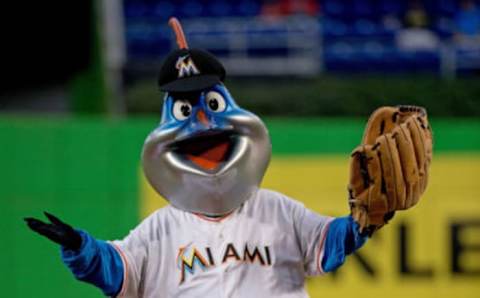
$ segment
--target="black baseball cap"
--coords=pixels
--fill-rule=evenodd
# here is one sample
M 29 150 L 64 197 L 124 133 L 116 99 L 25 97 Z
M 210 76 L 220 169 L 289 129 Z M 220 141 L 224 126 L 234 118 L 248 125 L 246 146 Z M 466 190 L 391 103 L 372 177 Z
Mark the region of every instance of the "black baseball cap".
M 207 88 L 224 81 L 226 74 L 225 69 L 218 59 L 208 52 L 200 49 L 179 49 L 172 52 L 165 58 L 158 77 L 158 84 L 161 91 L 172 92 L 189 92 L 201 90 Z

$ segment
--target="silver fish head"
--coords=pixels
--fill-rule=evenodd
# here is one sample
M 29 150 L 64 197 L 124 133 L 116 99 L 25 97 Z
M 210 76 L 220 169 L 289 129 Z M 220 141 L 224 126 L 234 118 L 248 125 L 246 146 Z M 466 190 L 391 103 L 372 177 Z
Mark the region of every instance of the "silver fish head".
M 237 208 L 257 190 L 263 178 L 271 157 L 271 144 L 267 129 L 259 117 L 239 107 L 223 84 L 218 84 L 210 88 L 197 92 L 181 93 L 167 93 L 165 97 L 160 125 L 151 132 L 145 141 L 142 154 L 142 165 L 146 177 L 154 189 L 174 206 L 185 211 L 213 215 L 225 214 Z

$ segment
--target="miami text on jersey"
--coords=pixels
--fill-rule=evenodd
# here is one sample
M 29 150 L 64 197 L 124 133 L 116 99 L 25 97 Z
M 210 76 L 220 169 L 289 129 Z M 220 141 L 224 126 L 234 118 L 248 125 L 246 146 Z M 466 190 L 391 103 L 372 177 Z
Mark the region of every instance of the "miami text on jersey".
M 210 247 L 206 247 L 202 250 L 197 249 L 196 247 L 190 244 L 179 248 L 177 259 L 177 266 L 180 271 L 180 285 L 184 282 L 186 277 L 186 273 L 193 275 L 199 267 L 203 272 L 206 268 L 229 262 L 242 262 L 246 264 L 252 264 L 257 263 L 263 266 L 271 266 L 271 258 L 269 245 L 261 247 L 257 246 L 249 246 L 247 242 L 243 247 L 237 249 L 233 243 L 228 243 L 222 253 L 216 261 L 213 255 L 215 255 Z

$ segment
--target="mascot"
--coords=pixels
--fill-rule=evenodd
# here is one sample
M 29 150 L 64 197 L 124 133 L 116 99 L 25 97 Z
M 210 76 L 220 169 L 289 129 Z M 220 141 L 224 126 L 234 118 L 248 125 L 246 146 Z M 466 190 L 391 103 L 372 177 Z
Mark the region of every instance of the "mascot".
M 316 214 L 298 202 L 280 193 L 259 187 L 270 160 L 271 144 L 266 127 L 258 117 L 238 106 L 224 85 L 225 71 L 221 63 L 211 54 L 199 49 L 189 49 L 178 20 L 171 18 L 170 24 L 175 32 L 179 48 L 168 55 L 160 71 L 158 83 L 165 95 L 160 125 L 149 134 L 143 147 L 142 166 L 148 181 L 170 204 L 150 215 L 123 240 L 111 241 L 97 240 L 87 232 L 74 228 L 46 212 L 50 224 L 34 218 L 25 218 L 29 228 L 61 245 L 61 257 L 76 278 L 100 288 L 107 296 L 127 297 L 308 297 L 304 285 L 306 276 L 320 275 L 334 270 L 344 263 L 346 256 L 359 249 L 372 234 L 389 221 L 397 210 L 405 210 L 415 205 L 426 188 L 432 153 L 432 137 L 425 110 L 415 106 L 383 107 L 374 112 L 368 122 L 362 142 L 352 153 L 348 197 L 351 215 L 335 218 Z

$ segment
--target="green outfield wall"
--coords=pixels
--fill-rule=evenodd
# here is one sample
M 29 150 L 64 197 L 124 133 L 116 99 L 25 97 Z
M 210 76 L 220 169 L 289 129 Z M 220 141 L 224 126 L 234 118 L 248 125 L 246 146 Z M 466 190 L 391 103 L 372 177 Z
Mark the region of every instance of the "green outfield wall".
M 22 221 L 25 216 L 42 216 L 41 212 L 47 210 L 77 227 L 87 230 L 97 237 L 103 239 L 121 238 L 140 221 L 139 200 L 139 159 L 144 138 L 157 125 L 157 118 L 148 118 L 121 120 L 106 120 L 102 118 L 17 117 L 0 115 L 0 229 L 2 237 L 0 241 L 0 279 L 3 286 L 2 297 L 102 297 L 98 290 L 74 280 L 68 270 L 61 264 L 58 247 L 30 232 Z M 331 155 L 345 157 L 360 141 L 365 120 L 333 117 L 333 119 L 270 119 L 266 120 L 272 139 L 274 157 L 289 159 L 308 156 L 322 156 L 327 158 Z M 464 161 L 468 156 L 480 156 L 480 120 L 446 119 L 431 119 L 435 138 L 434 149 L 436 156 L 462 156 Z M 478 284 L 480 280 L 477 275 L 472 281 Z

